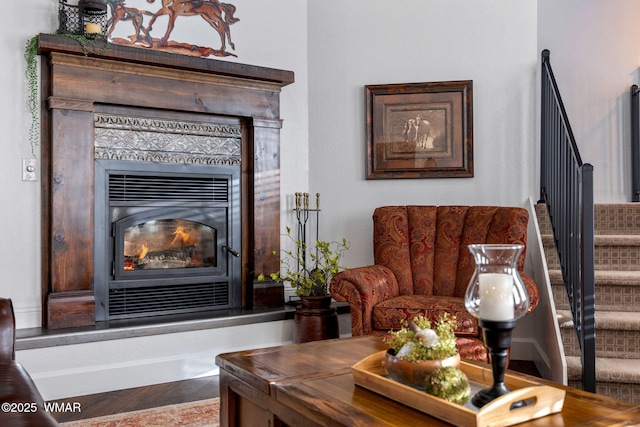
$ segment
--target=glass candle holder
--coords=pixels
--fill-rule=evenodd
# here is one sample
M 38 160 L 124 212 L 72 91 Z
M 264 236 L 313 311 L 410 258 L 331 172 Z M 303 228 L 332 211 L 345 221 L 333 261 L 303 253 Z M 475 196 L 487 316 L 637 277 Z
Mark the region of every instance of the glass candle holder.
M 481 407 L 493 400 L 509 392 L 504 383 L 504 376 L 507 364 L 512 332 L 516 324 L 516 320 L 525 315 L 529 307 L 529 298 L 526 289 L 517 269 L 517 260 L 524 247 L 523 245 L 485 244 L 469 245 L 469 249 L 474 258 L 477 265 L 468 287 L 465 296 L 465 305 L 470 314 L 478 318 L 478 324 L 482 328 L 484 342 L 489 350 L 493 377 L 493 386 L 479 391 L 472 399 L 472 403 L 477 407 Z
M 526 289 L 517 269 L 517 260 L 524 247 L 523 245 L 485 244 L 476 244 L 467 246 L 476 261 L 476 268 L 468 286 L 465 296 L 465 305 L 470 314 L 480 319 L 495 321 L 501 321 L 516 320 L 525 315 L 529 307 L 529 298 Z

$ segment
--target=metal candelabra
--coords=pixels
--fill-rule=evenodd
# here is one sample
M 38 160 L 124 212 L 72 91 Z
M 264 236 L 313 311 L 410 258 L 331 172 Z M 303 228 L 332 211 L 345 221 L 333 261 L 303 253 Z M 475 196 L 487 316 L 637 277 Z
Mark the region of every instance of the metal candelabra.
M 315 240 L 318 241 L 319 225 L 320 201 L 320 193 L 316 193 L 316 205 L 315 209 L 309 208 L 309 193 L 295 192 L 295 205 L 294 212 L 295 212 L 298 225 L 297 230 L 297 239 L 300 244 L 297 249 L 299 256 L 306 264 L 307 236 L 307 224 L 309 220 L 310 213 L 315 213 L 316 217 L 315 226 Z M 316 260 L 318 253 L 318 249 L 316 246 Z M 298 270 L 300 270 L 300 266 L 298 262 Z

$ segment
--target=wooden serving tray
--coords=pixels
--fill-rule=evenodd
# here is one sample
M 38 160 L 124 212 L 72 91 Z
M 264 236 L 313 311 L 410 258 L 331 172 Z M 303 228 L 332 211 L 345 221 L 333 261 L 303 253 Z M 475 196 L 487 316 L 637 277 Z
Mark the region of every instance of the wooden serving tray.
M 544 385 L 511 375 L 505 374 L 505 384 L 511 392 L 494 400 L 481 408 L 475 407 L 469 400 L 465 406 L 452 403 L 412 387 L 400 383 L 388 378 L 385 366 L 385 350 L 369 356 L 351 367 L 355 384 L 368 389 L 412 408 L 461 427 L 505 427 L 562 411 L 565 395 L 564 390 Z M 471 398 L 478 390 L 490 387 L 493 382 L 492 373 L 490 369 L 462 361 L 459 367 L 467 376 L 471 387 Z M 511 408 L 512 403 L 525 401 L 526 406 Z

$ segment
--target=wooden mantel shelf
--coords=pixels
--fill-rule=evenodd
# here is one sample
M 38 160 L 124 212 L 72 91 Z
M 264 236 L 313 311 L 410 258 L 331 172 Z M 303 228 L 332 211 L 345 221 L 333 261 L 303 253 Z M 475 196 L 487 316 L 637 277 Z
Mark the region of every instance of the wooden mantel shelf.
M 148 65 L 158 65 L 163 67 L 203 72 L 208 72 L 214 74 L 276 83 L 283 87 L 294 82 L 294 71 L 282 70 L 257 66 L 177 54 L 144 48 L 138 48 L 111 44 L 102 54 L 89 54 L 88 56 L 124 61 Z M 43 54 L 49 52 L 60 52 L 70 54 L 84 55 L 82 47 L 75 39 L 60 35 L 40 33 L 38 37 L 38 54 Z M 99 51 L 102 42 L 97 42 L 96 47 Z

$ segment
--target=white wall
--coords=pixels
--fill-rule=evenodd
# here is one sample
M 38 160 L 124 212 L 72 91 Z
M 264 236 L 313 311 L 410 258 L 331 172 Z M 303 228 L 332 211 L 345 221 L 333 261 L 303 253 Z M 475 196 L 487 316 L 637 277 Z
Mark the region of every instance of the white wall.
M 322 226 L 325 240 L 345 237 L 353 243 L 344 262 L 350 267 L 372 263 L 372 212 L 376 206 L 399 204 L 491 204 L 525 206 L 528 197 L 536 192 L 537 148 L 535 137 L 535 113 L 537 56 L 536 33 L 536 1 L 487 0 L 471 1 L 405 0 L 391 3 L 383 0 L 327 0 L 309 2 L 309 155 L 311 192 L 321 192 L 323 201 Z M 473 80 L 474 178 L 365 180 L 366 160 L 364 85 L 446 81 Z
M 631 201 L 630 85 L 640 83 L 640 3 L 636 0 L 538 0 L 538 52 L 548 48 L 551 53 L 550 59 L 583 161 L 594 166 L 594 198 L 597 203 L 618 203 Z
M 25 73 L 24 48 L 28 39 L 40 31 L 51 32 L 57 27 L 57 3 L 50 0 L 29 0 L 29 1 L 6 3 L 4 13 L 0 14 L 0 61 L 3 65 L 0 83 L 0 91 L 3 95 L 0 105 L 0 120 L 2 152 L 0 159 L 0 197 L 5 201 L 1 218 L 5 224 L 0 251 L 0 269 L 2 276 L 0 283 L 0 295 L 13 298 L 17 316 L 22 320 L 17 324 L 22 327 L 38 325 L 40 321 L 40 186 L 39 182 L 21 182 L 22 158 L 33 157 L 28 135 L 30 116 L 26 105 L 27 89 Z M 36 156 L 40 155 L 37 147 Z

